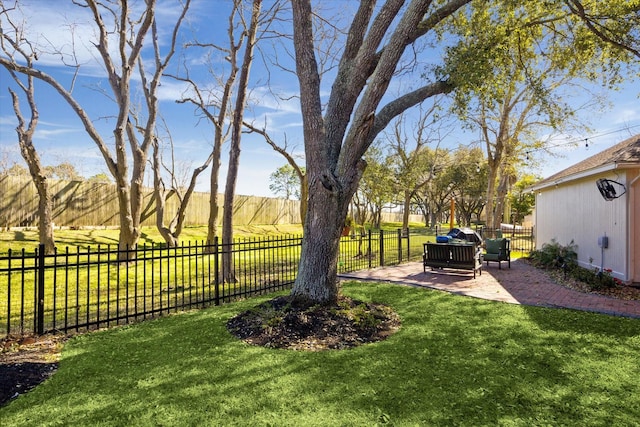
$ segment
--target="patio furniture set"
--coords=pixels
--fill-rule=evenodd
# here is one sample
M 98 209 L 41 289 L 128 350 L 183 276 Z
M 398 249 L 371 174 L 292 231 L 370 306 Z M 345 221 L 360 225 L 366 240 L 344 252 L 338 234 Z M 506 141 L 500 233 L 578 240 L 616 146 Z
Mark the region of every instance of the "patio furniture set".
M 502 261 L 506 261 L 510 269 L 510 240 L 505 238 L 488 239 L 484 240 L 472 230 L 454 229 L 446 236 L 438 236 L 435 243 L 424 243 L 423 263 L 424 273 L 429 266 L 432 270 L 439 269 L 471 270 L 475 280 L 476 272 L 482 273 L 482 263 L 497 262 L 500 270 Z

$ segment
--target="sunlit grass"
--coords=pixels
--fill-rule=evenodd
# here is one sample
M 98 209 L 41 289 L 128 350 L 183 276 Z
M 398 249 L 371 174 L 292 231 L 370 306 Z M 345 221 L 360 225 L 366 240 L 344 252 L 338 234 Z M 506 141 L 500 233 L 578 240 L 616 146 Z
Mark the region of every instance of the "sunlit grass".
M 55 230 L 54 235 L 57 248 L 62 251 L 66 246 L 73 247 L 78 246 L 82 247 L 102 245 L 118 245 L 119 230 L 115 228 L 97 228 L 67 229 Z M 39 239 L 36 227 L 25 230 L 0 231 L 0 254 L 5 254 L 10 249 L 15 252 L 24 249 L 32 253 L 38 245 Z M 287 225 L 248 225 L 234 227 L 234 237 L 249 238 L 255 237 L 276 236 L 286 234 L 302 234 L 302 228 L 301 224 L 289 224 Z M 201 243 L 207 239 L 207 226 L 202 226 L 184 227 L 180 237 L 181 242 Z M 156 227 L 143 227 L 139 245 L 151 245 L 165 243 Z
M 313 353 L 252 347 L 235 339 L 224 328 L 228 318 L 263 301 L 264 297 L 73 338 L 64 348 L 59 370 L 50 380 L 0 410 L 2 426 L 37 425 L 67 425 L 352 426 L 389 425 L 401 426 L 556 425 L 595 426 L 603 425 L 632 426 L 640 419 L 639 384 L 640 321 L 575 311 L 512 305 L 457 296 L 436 291 L 381 284 L 345 283 L 344 292 L 362 300 L 388 303 L 402 318 L 402 329 L 385 341 L 350 350 Z

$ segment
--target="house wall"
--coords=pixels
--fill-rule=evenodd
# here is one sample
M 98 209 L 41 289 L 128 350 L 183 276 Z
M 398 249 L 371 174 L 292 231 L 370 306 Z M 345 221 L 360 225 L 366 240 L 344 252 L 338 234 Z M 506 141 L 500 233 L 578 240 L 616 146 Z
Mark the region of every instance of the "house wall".
M 640 283 L 640 170 L 629 172 L 628 177 L 629 184 L 627 185 L 629 193 L 629 222 L 630 226 L 629 241 L 629 252 L 630 274 L 631 280 L 636 283 Z
M 629 280 L 627 276 L 628 251 L 627 242 L 629 229 L 627 207 L 629 193 L 611 201 L 604 201 L 596 186 L 596 180 L 600 178 L 609 178 L 627 185 L 627 175 L 623 172 L 610 172 L 539 190 L 536 194 L 536 245 L 538 249 L 553 239 L 564 246 L 573 241 L 577 245 L 578 261 L 581 266 L 588 268 L 602 267 L 613 270 L 613 275 L 623 280 Z M 609 237 L 609 247 L 602 251 L 598 244 L 598 238 L 605 235 Z

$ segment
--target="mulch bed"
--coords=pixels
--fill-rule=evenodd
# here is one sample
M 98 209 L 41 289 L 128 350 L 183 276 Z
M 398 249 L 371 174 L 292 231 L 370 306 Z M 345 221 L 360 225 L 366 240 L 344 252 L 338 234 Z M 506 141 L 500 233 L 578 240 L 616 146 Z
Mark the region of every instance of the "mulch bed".
M 337 304 L 312 306 L 297 305 L 286 295 L 270 300 L 238 315 L 228 321 L 227 326 L 228 330 L 237 337 L 251 344 L 265 347 L 312 351 L 350 348 L 369 343 L 383 340 L 398 330 L 401 324 L 399 316 L 386 305 L 362 302 L 344 296 L 340 297 Z
M 0 340 L 0 407 L 21 394 L 25 393 L 33 388 L 51 376 L 56 370 L 58 366 L 59 355 L 66 337 L 57 335 L 48 335 L 39 337 L 23 337 L 19 338 L 11 337 Z

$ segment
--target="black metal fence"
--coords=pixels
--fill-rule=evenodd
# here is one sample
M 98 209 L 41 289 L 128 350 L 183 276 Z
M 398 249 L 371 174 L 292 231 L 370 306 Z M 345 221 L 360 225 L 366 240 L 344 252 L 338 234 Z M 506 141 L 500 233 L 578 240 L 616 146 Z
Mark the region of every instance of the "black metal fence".
M 123 251 L 114 246 L 103 246 L 68 249 L 47 256 L 41 246 L 33 252 L 12 252 L 0 257 L 0 336 L 37 334 L 78 331 L 108 327 L 155 317 L 181 310 L 217 305 L 243 298 L 289 288 L 293 283 L 297 274 L 302 236 L 285 236 L 256 239 L 238 239 L 229 244 L 219 242 L 187 244 L 172 248 L 164 246 L 140 246 Z M 339 273 L 399 263 L 420 258 L 422 251 L 422 243 L 428 239 L 425 234 L 412 235 L 399 231 L 383 232 L 342 237 L 337 269 Z M 231 255 L 233 274 L 223 280 L 222 257 L 225 253 Z
M 516 251 L 526 253 L 531 252 L 535 250 L 535 231 L 533 227 L 507 226 L 503 226 L 499 229 L 481 228 L 477 228 L 478 233 L 484 238 L 482 239 L 503 237 L 509 239 L 511 251 Z
M 510 246 L 511 250 L 523 253 L 528 253 L 535 250 L 535 231 L 533 227 L 527 227 L 508 225 L 503 225 L 501 228 L 495 229 L 479 225 L 472 228 L 484 239 L 507 238 L 510 240 Z M 435 231 L 436 235 L 445 235 L 450 231 L 449 227 L 436 226 Z

